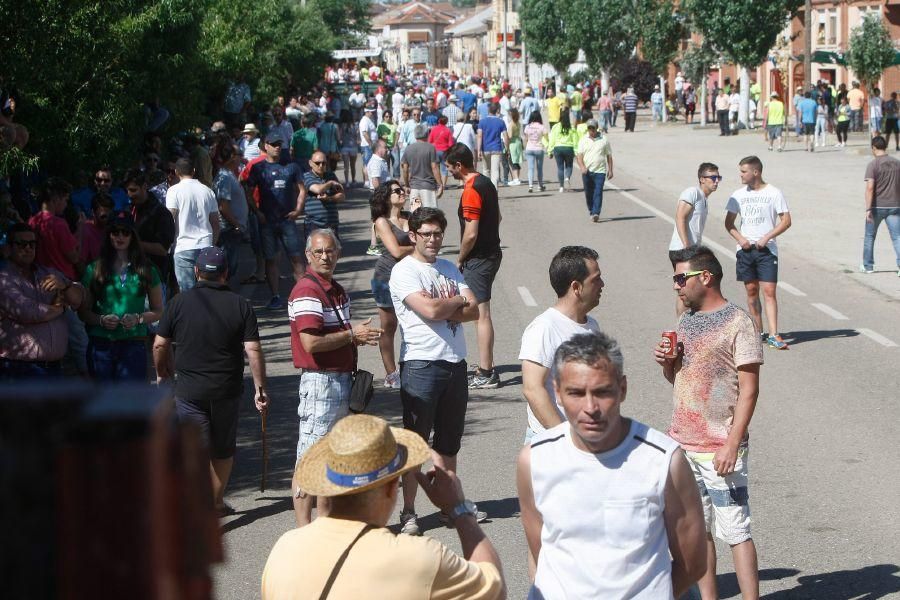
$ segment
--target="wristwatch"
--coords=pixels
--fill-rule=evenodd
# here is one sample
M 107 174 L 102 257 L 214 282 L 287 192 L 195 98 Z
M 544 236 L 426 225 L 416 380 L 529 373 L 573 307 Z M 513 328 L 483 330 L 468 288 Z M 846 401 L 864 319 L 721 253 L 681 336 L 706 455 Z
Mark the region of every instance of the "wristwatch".
M 475 503 L 469 500 L 465 500 L 450 510 L 449 519 L 451 524 L 458 518 L 467 515 L 475 516 L 477 511 Z
M 144 325 L 144 317 L 143 313 L 140 313 L 138 316 L 138 323 L 142 325 L 143 323 Z

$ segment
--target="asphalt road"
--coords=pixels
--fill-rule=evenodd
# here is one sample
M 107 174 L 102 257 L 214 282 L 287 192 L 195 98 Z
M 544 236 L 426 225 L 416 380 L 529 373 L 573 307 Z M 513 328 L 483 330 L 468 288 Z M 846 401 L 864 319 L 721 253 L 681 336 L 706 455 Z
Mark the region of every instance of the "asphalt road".
M 641 118 L 636 134 L 610 133 L 616 159 L 615 177 L 607 187 L 601 224 L 590 223 L 581 192 L 556 194 L 555 166 L 547 161 L 548 192 L 528 194 L 526 186 L 501 189 L 503 262 L 493 293 L 496 340 L 495 353 L 503 387 L 470 394 L 466 434 L 458 463 L 466 494 L 491 516 L 484 529 L 500 552 L 511 598 L 524 598 L 529 586 L 514 480 L 514 464 L 526 424 L 518 351 L 523 327 L 555 300 L 546 272 L 552 255 L 564 244 L 583 244 L 597 249 L 606 286 L 593 317 L 623 345 L 630 392 L 622 412 L 665 431 L 671 414 L 671 391 L 650 354 L 661 332 L 674 324 L 674 302 L 667 253 L 677 192 L 692 184 L 700 160 L 718 162 L 727 178 L 713 200 L 705 240 L 714 244 L 725 269 L 724 294 L 744 307 L 743 289 L 733 279 L 733 246 L 720 223 L 728 191 L 737 187 L 737 157 L 757 151 L 788 197 L 796 223 L 780 243 L 781 280 L 788 284 L 779 288 L 780 320 L 790 351 L 766 351 L 758 406 L 751 428 L 751 502 L 763 597 L 771 599 L 900 598 L 900 525 L 898 469 L 897 366 L 900 359 L 900 280 L 890 268 L 892 258 L 887 232 L 882 229 L 877 258 L 883 272 L 867 277 L 852 272 L 861 247 L 861 223 L 847 196 L 860 185 L 866 158 L 863 138 L 853 142 L 864 151 L 825 157 L 798 152 L 768 155 L 755 135 L 718 139 L 715 129 L 696 131 L 683 126 L 651 127 Z M 248 398 L 243 407 L 237 461 L 227 497 L 238 513 L 222 521 L 228 560 L 214 572 L 217 599 L 258 598 L 261 572 L 273 543 L 294 524 L 288 492 L 296 439 L 296 372 L 292 366 L 285 311 L 265 311 L 266 286 L 244 286 L 258 308 L 273 400 L 268 423 L 270 456 L 269 490 L 259 493 L 260 454 L 259 423 Z M 375 315 L 369 284 L 374 258 L 363 255 L 368 242 L 367 193 L 355 190 L 341 214 L 345 250 L 336 276 L 351 293 L 355 319 Z M 435 510 L 420 493 L 418 508 L 426 533 L 459 550 L 454 530 L 439 526 Z M 454 216 L 460 190 L 449 190 L 439 205 L 451 215 L 445 256 L 452 260 L 460 232 Z M 739 596 L 727 547 L 720 548 L 719 579 L 721 598 Z M 373 407 L 377 413 L 399 423 L 399 393 L 378 389 Z M 376 348 L 361 351 L 362 366 L 384 377 Z M 470 363 L 478 362 L 473 326 L 466 326 Z M 297 561 L 315 560 L 315 547 Z M 581 188 L 577 168 L 572 186 Z M 285 295 L 291 282 L 281 282 Z

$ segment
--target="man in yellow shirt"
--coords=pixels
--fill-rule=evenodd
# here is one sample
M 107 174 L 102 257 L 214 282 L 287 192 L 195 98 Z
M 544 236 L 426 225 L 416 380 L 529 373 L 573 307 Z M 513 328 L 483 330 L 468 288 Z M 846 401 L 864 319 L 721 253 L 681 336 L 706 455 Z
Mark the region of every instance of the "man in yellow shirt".
M 499 556 L 477 523 L 473 504 L 466 499 L 456 474 L 436 467 L 424 475 L 416 470 L 431 456 L 427 443 L 415 432 L 391 427 L 381 418 L 362 414 L 349 416 L 337 422 L 331 432 L 307 451 L 298 465 L 296 475 L 301 487 L 314 496 L 331 498 L 331 511 L 312 523 L 284 534 L 272 549 L 262 576 L 262 600 L 301 600 L 327 597 L 331 600 L 354 600 L 363 598 L 402 600 L 446 598 L 494 600 L 505 598 L 506 592 Z M 450 516 L 450 525 L 456 528 L 465 555 L 464 559 L 433 538 L 394 534 L 385 527 L 394 510 L 398 495 L 398 479 L 403 473 L 415 470 L 420 485 L 433 502 Z
M 599 123 L 591 118 L 587 123 L 587 135 L 580 139 L 576 152 L 576 159 L 582 174 L 586 201 L 592 223 L 597 223 L 602 208 L 603 190 L 606 178 L 613 178 L 613 159 L 610 145 L 606 137 L 599 132 Z
M 852 89 L 847 92 L 848 103 L 850 107 L 851 115 L 851 131 L 857 132 L 862 131 L 862 127 L 863 121 L 862 116 L 862 112 L 865 96 L 863 92 L 860 88 L 860 83 L 855 80 L 852 84 Z
M 548 125 L 551 130 L 560 119 L 560 114 L 561 110 L 565 104 L 565 94 L 556 95 L 552 87 L 547 92 L 547 99 L 545 104 L 547 108 L 548 120 Z
M 778 152 L 784 151 L 785 139 L 783 132 L 785 121 L 785 111 L 783 102 L 780 101 L 778 93 L 773 91 L 770 96 L 770 100 L 767 104 L 766 121 L 766 128 L 768 140 L 768 150 L 772 151 L 775 140 L 779 140 Z

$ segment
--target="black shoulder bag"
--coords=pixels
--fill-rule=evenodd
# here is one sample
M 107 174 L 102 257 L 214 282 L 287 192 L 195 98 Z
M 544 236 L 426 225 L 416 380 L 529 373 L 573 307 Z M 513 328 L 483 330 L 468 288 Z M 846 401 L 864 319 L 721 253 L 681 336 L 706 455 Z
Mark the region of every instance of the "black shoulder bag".
M 374 527 L 370 525 L 366 525 L 359 533 L 340 556 L 327 581 L 319 598 L 319 600 L 325 600 L 329 594 L 338 575 L 352 548 L 359 540 L 366 533 Z
M 353 367 L 349 409 L 354 413 L 363 413 L 369 405 L 374 392 L 373 387 L 374 377 L 372 373 L 358 368 L 358 351 L 355 343 L 351 341 L 353 352 Z M 314 276 L 306 275 L 305 277 L 316 283 L 328 299 L 332 309 L 342 328 L 353 330 L 349 323 L 345 323 L 333 300 Z

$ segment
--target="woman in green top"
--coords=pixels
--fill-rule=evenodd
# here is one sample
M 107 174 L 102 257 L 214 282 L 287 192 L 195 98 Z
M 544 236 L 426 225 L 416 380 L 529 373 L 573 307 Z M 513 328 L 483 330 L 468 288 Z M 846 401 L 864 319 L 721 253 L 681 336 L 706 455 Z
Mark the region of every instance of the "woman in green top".
M 385 141 L 388 151 L 387 159 L 389 172 L 394 174 L 394 165 L 397 165 L 397 171 L 399 174 L 399 150 L 395 151 L 395 147 L 397 126 L 393 122 L 391 110 L 385 110 L 382 115 L 382 121 L 378 126 L 376 132 L 377 137 Z
M 87 267 L 82 282 L 87 293 L 79 314 L 87 326 L 89 341 L 87 356 L 89 374 L 99 381 L 116 381 L 129 380 L 147 382 L 146 340 L 148 336 L 147 325 L 161 319 L 163 300 L 159 274 L 155 266 L 145 257 L 129 213 L 121 212 L 110 219 L 101 248 L 100 257 Z M 144 310 L 149 297 L 150 310 Z
M 549 155 L 555 158 L 557 166 L 559 185 L 559 193 L 563 193 L 568 186 L 572 172 L 574 160 L 574 150 L 577 144 L 577 131 L 571 124 L 569 110 L 564 108 L 560 114 L 560 121 L 554 125 L 550 132 L 549 139 Z
M 837 114 L 836 121 L 837 147 L 842 147 L 846 146 L 850 122 L 851 112 L 847 96 L 845 95 L 840 99 L 840 104 L 836 112 Z
M 511 185 L 518 185 L 521 183 L 520 178 L 520 172 L 524 149 L 522 135 L 522 129 L 519 112 L 514 107 L 508 110 L 508 119 L 507 124 L 509 143 L 509 156 L 510 168 L 514 179 L 508 183 Z

